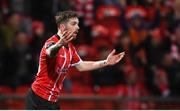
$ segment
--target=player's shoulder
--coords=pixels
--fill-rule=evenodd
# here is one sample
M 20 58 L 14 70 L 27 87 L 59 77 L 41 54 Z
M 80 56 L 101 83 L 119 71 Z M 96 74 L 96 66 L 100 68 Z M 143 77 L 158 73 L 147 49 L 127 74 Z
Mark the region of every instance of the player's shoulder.
M 73 43 L 69 42 L 68 44 L 72 52 L 76 52 L 76 47 Z

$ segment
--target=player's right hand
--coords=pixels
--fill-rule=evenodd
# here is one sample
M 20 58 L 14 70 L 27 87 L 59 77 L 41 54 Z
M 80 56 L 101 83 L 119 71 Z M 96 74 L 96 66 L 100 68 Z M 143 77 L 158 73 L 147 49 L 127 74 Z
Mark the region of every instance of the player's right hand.
M 58 40 L 58 44 L 65 45 L 72 40 L 73 40 L 73 35 L 72 37 L 73 33 L 72 31 L 65 30 L 62 35 L 59 41 Z

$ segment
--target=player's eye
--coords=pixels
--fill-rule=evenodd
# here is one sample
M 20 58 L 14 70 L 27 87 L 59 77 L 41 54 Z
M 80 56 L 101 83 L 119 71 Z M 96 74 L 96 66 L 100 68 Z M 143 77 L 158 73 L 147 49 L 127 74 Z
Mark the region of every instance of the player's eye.
M 76 25 L 76 23 L 72 23 L 72 25 Z
M 72 22 L 71 25 L 73 25 L 73 26 L 77 24 L 77 22 Z

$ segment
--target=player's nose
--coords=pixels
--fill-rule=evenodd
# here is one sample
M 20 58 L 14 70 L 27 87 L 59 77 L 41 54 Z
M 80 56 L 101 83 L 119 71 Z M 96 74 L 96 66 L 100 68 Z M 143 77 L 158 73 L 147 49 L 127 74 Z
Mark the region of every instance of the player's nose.
M 77 26 L 76 29 L 79 30 L 79 26 Z

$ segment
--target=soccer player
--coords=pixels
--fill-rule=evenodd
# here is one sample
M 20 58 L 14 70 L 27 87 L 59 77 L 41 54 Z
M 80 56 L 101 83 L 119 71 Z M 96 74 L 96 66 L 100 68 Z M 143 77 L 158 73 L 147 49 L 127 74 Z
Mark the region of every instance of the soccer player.
M 57 26 L 58 32 L 47 40 L 44 45 L 42 49 L 40 54 L 39 67 L 35 80 L 32 84 L 30 89 L 28 92 L 26 99 L 26 109 L 42 109 L 51 110 L 49 109 L 55 110 L 60 109 L 59 105 L 58 96 L 59 96 L 63 81 L 65 78 L 67 74 L 66 73 L 69 68 L 74 66 L 75 67 L 80 71 L 87 71 L 92 70 L 110 65 L 113 65 L 119 62 L 123 57 L 125 53 L 124 52 L 117 54 L 115 54 L 115 50 L 112 51 L 108 56 L 106 60 L 96 61 L 83 61 L 79 56 L 75 48 L 71 42 L 74 38 L 75 40 L 78 33 L 79 28 L 78 24 L 79 22 L 77 13 L 73 11 L 64 11 L 62 12 L 58 12 L 55 17 L 56 19 Z

